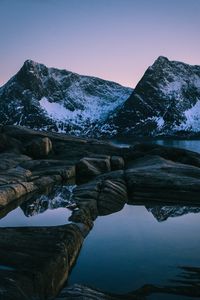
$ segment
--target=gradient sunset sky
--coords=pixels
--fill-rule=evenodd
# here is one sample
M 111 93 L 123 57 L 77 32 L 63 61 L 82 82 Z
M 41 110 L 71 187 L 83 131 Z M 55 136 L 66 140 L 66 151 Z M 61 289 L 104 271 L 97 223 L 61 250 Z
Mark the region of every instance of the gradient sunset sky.
M 17 72 L 26 59 L 31 59 L 49 66 L 70 70 L 76 73 L 95 76 L 114 81 L 127 86 L 134 87 L 145 71 L 148 66 L 152 64 L 159 55 L 167 56 L 170 60 L 177 60 L 192 64 L 200 65 L 200 0 L 68 0 L 0 0 L 0 85 L 4 84 L 7 80 Z

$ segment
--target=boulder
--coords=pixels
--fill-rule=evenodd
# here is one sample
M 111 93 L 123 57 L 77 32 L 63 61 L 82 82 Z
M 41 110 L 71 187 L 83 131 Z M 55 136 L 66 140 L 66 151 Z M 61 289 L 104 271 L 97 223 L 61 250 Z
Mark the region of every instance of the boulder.
M 47 137 L 39 137 L 34 139 L 26 145 L 26 154 L 27 154 L 33 158 L 35 159 L 39 158 L 48 157 L 49 154 L 52 150 L 52 144 L 51 140 Z
M 17 300 L 32 299 L 54 299 L 66 280 L 70 270 L 78 254 L 83 241 L 83 237 L 79 229 L 76 225 L 71 224 L 67 225 L 50 227 L 32 227 L 10 228 L 0 228 L 0 254 L 1 258 L 0 283 L 1 298 L 5 300 L 9 300 L 13 299 Z
M 74 190 L 72 199 L 77 205 L 80 209 L 85 208 L 89 209 L 90 211 L 90 215 L 93 221 L 94 220 L 96 219 L 98 215 L 97 202 L 99 195 L 101 187 L 101 181 L 93 181 L 88 183 L 77 186 Z
M 175 202 L 182 203 L 180 202 L 195 203 L 200 203 L 199 192 L 200 194 L 200 168 L 189 165 L 171 161 L 155 155 L 145 155 L 147 156 L 134 161 L 125 172 L 125 177 L 126 179 L 130 203 L 149 201 L 156 201 Z
M 117 170 L 121 170 L 124 169 L 125 164 L 124 163 L 124 159 L 122 157 L 118 156 L 112 156 L 111 159 L 111 170 L 113 171 Z
M 107 179 L 102 182 L 101 190 L 98 198 L 97 205 L 99 215 L 106 215 L 121 210 L 127 201 L 127 193 L 126 184 L 124 180 L 122 179 Z
M 77 182 L 80 183 L 84 183 L 92 179 L 101 174 L 111 171 L 110 158 L 109 156 L 102 156 L 100 157 L 85 157 L 80 160 L 76 165 L 76 170 Z

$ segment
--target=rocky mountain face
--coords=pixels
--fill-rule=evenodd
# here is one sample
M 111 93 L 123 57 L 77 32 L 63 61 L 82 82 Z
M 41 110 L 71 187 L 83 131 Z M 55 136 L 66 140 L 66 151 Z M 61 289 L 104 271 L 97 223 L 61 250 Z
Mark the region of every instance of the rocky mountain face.
M 0 101 L 1 123 L 6 124 L 12 124 L 26 126 L 37 129 L 42 129 L 53 130 L 78 135 L 86 135 L 90 133 L 95 125 L 104 123 L 109 113 L 113 111 L 116 107 L 120 107 L 132 92 L 132 89 L 124 87 L 116 83 L 89 76 L 83 76 L 64 70 L 60 70 L 53 68 L 48 68 L 44 65 L 35 62 L 31 60 L 27 60 L 17 74 L 8 81 L 0 90 Z
M 122 86 L 116 83 L 89 76 L 83 76 L 64 70 L 50 68 L 27 59 L 20 71 L 0 89 L 0 101 L 1 123 L 27 126 L 33 128 L 64 132 L 71 134 L 93 137 L 106 136 L 142 136 L 200 134 L 200 66 L 192 66 L 181 62 L 171 61 L 161 55 L 146 72 L 134 90 Z
M 151 67 L 149 67 L 142 78 L 129 98 L 119 110 L 115 114 L 111 116 L 109 122 L 110 128 L 115 129 L 119 135 L 143 135 L 152 136 L 160 134 L 179 134 L 183 132 L 191 132 L 195 133 L 200 131 L 200 66 L 193 66 L 180 62 L 174 61 L 170 61 L 166 58 L 161 56 L 154 63 Z

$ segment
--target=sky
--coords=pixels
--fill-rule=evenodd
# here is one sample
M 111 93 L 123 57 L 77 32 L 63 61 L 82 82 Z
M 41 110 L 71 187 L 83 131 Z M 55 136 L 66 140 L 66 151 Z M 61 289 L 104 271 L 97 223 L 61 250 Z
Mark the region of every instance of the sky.
M 120 83 L 126 86 L 134 87 L 141 78 L 148 66 L 152 65 L 156 58 L 161 55 L 165 56 L 172 60 L 177 60 L 192 64 L 200 65 L 200 0 L 0 0 L 0 86 L 18 71 L 26 59 L 31 59 L 49 66 L 69 70 L 81 74 L 95 76 Z

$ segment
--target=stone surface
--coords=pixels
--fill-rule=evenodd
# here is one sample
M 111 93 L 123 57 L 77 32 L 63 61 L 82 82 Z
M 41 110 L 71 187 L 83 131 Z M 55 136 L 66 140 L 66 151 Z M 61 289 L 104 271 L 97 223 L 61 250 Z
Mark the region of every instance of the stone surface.
M 112 156 L 111 159 L 111 169 L 112 171 L 124 169 L 125 165 L 124 163 L 124 159 L 122 157 L 118 156 Z
M 97 204 L 99 215 L 105 215 L 121 210 L 127 201 L 128 201 L 127 196 L 126 182 L 122 179 L 107 179 L 102 182 L 101 190 L 99 195 Z
M 63 225 L 65 226 L 49 227 L 13 228 L 0 228 L 0 254 L 1 258 L 0 275 L 0 284 L 1 296 L 3 300 L 12 299 L 18 300 L 29 299 L 52 299 L 58 292 L 67 278 L 70 270 L 78 254 L 83 241 L 83 237 L 80 231 L 76 225 Z
M 152 201 L 175 202 L 200 203 L 199 195 L 200 189 L 200 169 L 196 167 L 180 163 L 176 163 L 158 156 L 152 155 L 154 156 L 146 156 L 134 161 L 125 172 L 125 174 L 130 202 L 133 203 L 140 201 Z
M 52 144 L 51 140 L 47 137 L 38 137 L 29 142 L 26 146 L 26 153 L 31 157 L 35 159 L 35 158 L 39 158 L 48 157 L 49 154 L 52 150 Z
M 88 181 L 92 179 L 101 174 L 111 171 L 110 159 L 111 158 L 106 156 L 104 157 L 85 157 L 80 160 L 76 165 L 76 172 L 77 180 L 79 183 L 83 183 Z

